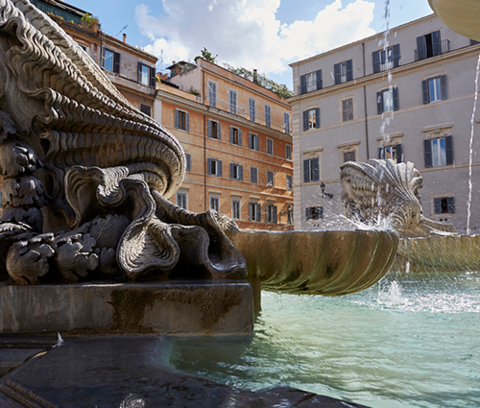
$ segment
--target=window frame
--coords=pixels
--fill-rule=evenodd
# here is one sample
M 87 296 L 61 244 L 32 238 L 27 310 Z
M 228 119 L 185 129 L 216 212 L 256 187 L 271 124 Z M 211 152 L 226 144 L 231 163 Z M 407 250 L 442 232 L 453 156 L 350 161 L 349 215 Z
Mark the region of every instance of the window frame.
M 453 138 L 450 134 L 449 136 L 440 137 L 436 138 L 424 139 L 424 150 L 425 166 L 426 168 L 433 167 L 439 167 L 453 165 L 454 163 L 454 157 Z M 437 156 L 435 159 L 434 150 L 434 142 L 439 142 L 439 140 L 441 145 L 441 140 L 444 140 L 444 148 L 445 164 L 442 163 L 443 156 L 441 151 L 442 147 L 440 144 L 440 149 L 437 148 Z
M 316 182 L 320 181 L 320 173 L 319 158 L 317 157 L 314 157 L 310 158 L 304 159 L 303 163 L 304 171 L 304 175 L 303 182 L 305 183 Z
M 286 143 L 286 147 L 285 156 L 287 160 L 292 160 L 292 146 L 287 144 Z
M 231 89 L 229 91 L 229 109 L 231 113 L 236 114 L 237 112 L 238 101 L 238 97 L 237 92 Z
M 403 151 L 401 143 L 397 144 L 393 144 L 385 146 L 382 146 L 378 148 L 378 159 L 383 160 L 390 159 L 394 160 L 397 164 L 403 162 Z M 395 149 L 394 154 L 395 152 L 395 160 L 391 157 L 392 156 L 393 156 L 393 149 Z M 387 157 L 388 150 L 390 150 L 390 156 L 390 157 Z
M 316 107 L 315 108 L 311 108 L 304 111 L 303 112 L 303 131 L 308 131 L 312 129 L 316 129 L 320 128 L 320 108 Z M 310 120 L 312 116 L 314 116 L 314 119 Z M 313 111 L 313 115 L 312 114 Z
M 381 114 L 385 113 L 392 112 L 399 110 L 399 94 L 398 87 L 391 87 L 377 92 L 377 114 Z M 390 105 L 391 109 L 385 109 L 385 99 L 390 100 L 391 104 Z M 390 94 L 390 98 L 388 97 Z
M 243 181 L 243 165 L 236 163 L 232 163 L 234 162 L 230 163 L 230 177 L 232 180 Z
M 250 201 L 249 204 L 249 221 L 252 222 L 261 222 L 261 205 L 258 201 L 254 200 L 256 201 Z
M 217 103 L 218 89 L 217 90 L 218 85 L 215 81 L 208 80 L 208 98 L 209 106 L 216 107 L 217 107 Z
M 286 190 L 291 191 L 293 190 L 293 179 L 292 175 L 287 174 L 286 177 Z
M 334 64 L 334 80 L 336 86 L 343 83 L 349 82 L 353 80 L 353 59 L 349 59 L 336 64 Z
M 322 206 L 311 206 L 305 208 L 305 212 L 306 220 L 319 220 L 324 218 L 324 207 Z
M 448 90 L 447 75 L 438 75 L 437 76 L 429 77 L 422 81 L 423 104 L 433 103 L 448 99 Z M 439 80 L 440 88 L 440 97 L 433 100 L 432 99 L 430 82 Z M 435 95 L 437 96 L 438 87 L 434 85 Z
M 271 106 L 267 104 L 264 105 L 265 117 L 265 124 L 267 127 L 271 127 Z
M 232 209 L 231 216 L 232 214 L 232 219 L 236 220 L 240 220 L 241 218 L 241 199 L 237 198 L 232 198 Z
M 220 197 L 217 195 L 210 195 L 209 198 L 209 209 L 212 210 L 219 212 L 220 212 Z
M 290 114 L 286 112 L 284 112 L 284 130 L 286 134 L 290 134 Z
M 221 177 L 223 176 L 222 162 L 223 161 L 218 159 L 212 158 L 208 158 L 207 161 L 207 171 L 208 175 L 212 176 Z
M 256 151 L 259 151 L 259 138 L 258 134 L 251 132 L 249 132 L 249 149 Z
M 230 143 L 234 145 L 241 146 L 242 146 L 242 130 L 239 128 L 234 126 L 230 126 Z M 235 134 L 235 130 L 236 132 L 236 137 Z
M 346 122 L 354 120 L 354 99 L 353 97 L 349 97 L 341 100 L 342 106 L 342 122 Z M 345 106 L 346 102 L 347 103 L 350 102 L 351 102 L 350 112 L 346 111 Z M 346 117 L 346 112 L 349 113 L 351 113 L 351 117 L 350 114 L 347 119 Z
M 103 47 L 102 56 L 103 68 L 108 71 L 114 73 L 119 74 L 120 72 L 120 68 L 121 54 L 107 47 Z M 106 52 L 108 52 L 112 54 L 111 70 L 109 67 L 106 67 L 106 63 L 107 59 L 106 56 Z
M 186 210 L 188 210 L 188 192 L 184 191 L 177 191 L 176 194 L 176 204 L 177 206 Z
M 254 167 L 250 167 L 250 182 L 253 184 L 258 184 L 258 168 Z
M 208 119 L 207 126 L 207 136 L 212 139 L 221 140 L 221 125 L 219 121 L 217 120 L 212 119 Z
M 267 170 L 267 178 L 266 185 L 269 187 L 273 187 L 275 186 L 274 181 L 274 172 L 269 170 Z
M 266 153 L 273 156 L 274 154 L 274 140 L 270 138 L 267 138 L 266 141 Z
M 277 206 L 273 203 L 267 203 L 265 207 L 265 220 L 267 223 L 271 223 L 275 224 L 278 223 L 278 210 Z
M 190 127 L 189 126 L 189 114 L 187 111 L 180 109 L 176 108 L 174 112 L 174 125 L 175 129 L 176 129 L 184 131 L 189 132 Z

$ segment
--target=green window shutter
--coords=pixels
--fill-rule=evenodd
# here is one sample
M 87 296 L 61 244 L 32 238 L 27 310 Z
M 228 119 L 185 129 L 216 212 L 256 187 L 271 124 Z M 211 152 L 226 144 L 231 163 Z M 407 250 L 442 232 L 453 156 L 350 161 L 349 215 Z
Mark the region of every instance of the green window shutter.
M 304 183 L 307 183 L 311 181 L 310 178 L 310 160 L 304 160 Z
M 341 83 L 341 69 L 340 64 L 335 64 L 334 67 L 334 71 L 335 85 L 336 85 Z
M 208 120 L 207 125 L 207 136 L 210 138 L 212 138 L 212 121 L 210 120 Z
M 315 128 L 320 128 L 320 108 L 315 108 L 316 124 Z
M 120 73 L 120 57 L 121 57 L 120 53 L 114 52 L 114 62 L 113 69 L 114 73 Z
M 186 125 L 186 129 L 185 129 L 188 133 L 190 129 L 189 114 L 187 111 L 185 114 Z
M 377 114 L 382 114 L 384 109 L 383 104 L 383 92 L 377 92 Z
M 403 162 L 403 157 L 402 146 L 401 144 L 397 144 L 395 147 L 396 149 L 397 163 Z
M 383 147 L 379 147 L 378 150 L 378 159 L 384 159 L 385 157 L 385 151 Z
M 142 77 L 141 73 L 142 69 L 142 63 L 140 62 L 138 62 L 137 67 L 137 80 L 140 84 Z
M 242 146 L 242 131 L 240 128 L 238 131 L 238 145 L 241 146 Z
M 212 160 L 213 159 L 209 158 L 207 160 L 207 174 L 211 175 Z
M 222 162 L 221 160 L 217 160 L 218 172 L 218 176 L 222 177 L 223 175 L 222 166 Z
M 319 159 L 318 157 L 311 160 L 312 164 L 312 181 L 319 181 Z
M 400 44 L 397 44 L 393 46 L 393 52 L 394 64 L 394 68 L 400 66 L 401 55 L 400 54 Z
M 399 110 L 399 95 L 398 88 L 393 88 L 393 105 L 394 111 Z
M 220 140 L 221 140 L 221 126 L 220 122 L 217 122 L 217 139 Z
M 233 128 L 234 127 L 230 126 L 230 143 L 233 143 Z
M 308 111 L 303 111 L 303 130 L 306 131 L 308 130 Z
M 321 69 L 316 71 L 316 89 L 318 90 L 323 88 L 322 74 L 322 70 Z
M 307 92 L 306 79 L 306 75 L 301 75 L 300 79 L 301 85 L 301 94 L 303 94 Z

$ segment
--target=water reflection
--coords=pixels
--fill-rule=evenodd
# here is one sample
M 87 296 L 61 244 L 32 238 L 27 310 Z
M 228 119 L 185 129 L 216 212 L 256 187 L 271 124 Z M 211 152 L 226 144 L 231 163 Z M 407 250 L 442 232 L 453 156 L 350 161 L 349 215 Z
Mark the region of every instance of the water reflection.
M 401 274 L 389 277 L 367 291 L 340 298 L 327 298 L 320 296 L 301 296 L 264 293 L 262 297 L 263 311 L 257 319 L 255 337 L 237 344 L 233 339 L 204 339 L 175 341 L 170 358 L 170 365 L 187 372 L 238 387 L 256 390 L 270 386 L 282 384 L 367 405 L 375 408 L 438 407 L 480 407 L 480 328 L 478 322 L 480 310 L 480 272 L 469 272 L 455 275 Z

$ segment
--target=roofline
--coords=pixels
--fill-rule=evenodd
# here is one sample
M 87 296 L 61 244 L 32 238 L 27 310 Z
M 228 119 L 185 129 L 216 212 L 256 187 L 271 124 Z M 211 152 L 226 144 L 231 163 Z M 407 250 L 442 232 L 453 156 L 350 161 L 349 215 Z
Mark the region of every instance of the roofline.
M 155 55 L 148 53 L 142 49 L 135 46 L 129 44 L 112 36 L 107 34 L 102 31 L 104 38 L 108 39 L 108 40 L 130 49 L 131 50 L 144 55 L 148 58 L 153 59 L 155 59 L 155 65 L 158 61 L 158 59 Z
M 238 77 L 245 81 L 247 81 L 258 86 L 276 96 L 274 97 L 268 96 L 266 97 L 269 97 L 273 99 L 279 98 L 276 102 L 282 103 L 288 105 L 287 99 L 283 98 L 279 95 L 273 91 L 264 87 L 263 88 L 260 84 L 256 83 L 249 79 L 241 76 L 217 64 L 209 62 L 202 57 L 198 57 L 194 60 L 196 61 L 199 59 L 206 62 L 207 63 L 215 66 L 220 68 L 225 71 Z M 199 67 L 198 63 L 197 62 L 197 67 Z M 199 68 L 203 68 L 205 67 L 201 67 Z M 208 70 L 211 72 L 213 71 Z
M 322 58 L 328 55 L 333 54 L 339 51 L 353 47 L 374 39 L 379 36 L 383 36 L 386 31 L 381 31 L 383 32 L 376 33 L 368 37 L 361 39 L 327 51 L 308 58 L 290 63 L 289 66 L 292 68 L 296 66 Z M 406 28 L 410 26 L 415 25 L 425 20 L 427 20 L 433 17 L 438 17 L 435 13 L 431 13 L 431 14 L 395 27 L 391 28 L 390 31 L 402 29 Z

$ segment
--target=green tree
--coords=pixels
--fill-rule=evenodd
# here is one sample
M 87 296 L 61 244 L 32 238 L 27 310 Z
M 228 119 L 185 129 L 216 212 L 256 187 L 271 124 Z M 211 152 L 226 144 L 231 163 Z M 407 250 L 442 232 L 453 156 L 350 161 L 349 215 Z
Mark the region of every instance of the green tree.
M 201 51 L 201 56 L 197 56 L 195 59 L 195 60 L 198 58 L 202 58 L 209 62 L 214 63 L 215 65 L 218 54 L 214 57 L 212 55 L 206 48 L 205 46 Z

